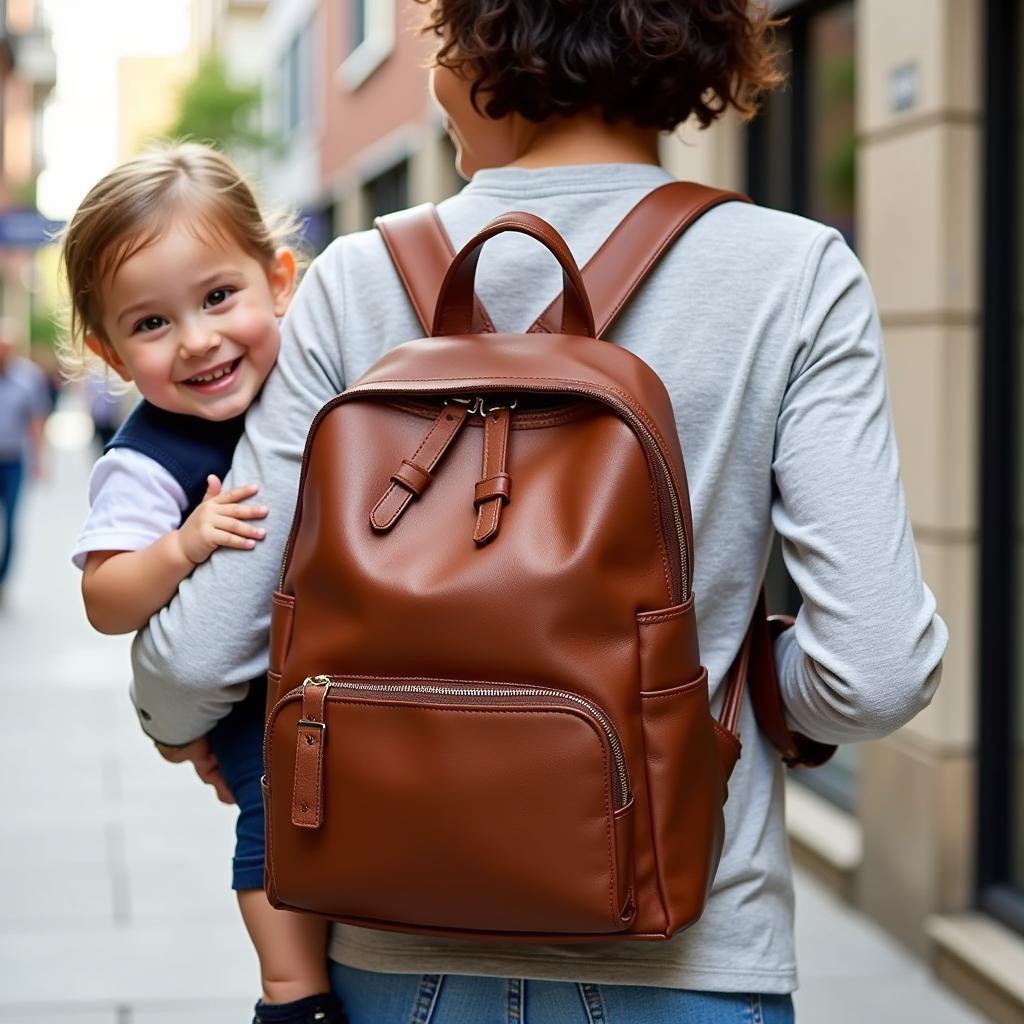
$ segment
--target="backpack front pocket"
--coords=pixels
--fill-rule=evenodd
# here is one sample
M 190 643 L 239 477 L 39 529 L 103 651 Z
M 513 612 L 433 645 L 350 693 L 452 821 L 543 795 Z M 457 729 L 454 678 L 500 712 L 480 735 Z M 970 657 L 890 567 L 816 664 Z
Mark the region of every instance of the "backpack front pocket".
M 625 757 L 616 729 L 605 712 L 591 701 L 570 692 L 547 687 L 469 681 L 318 677 L 288 694 L 271 710 L 266 738 L 268 890 L 277 905 L 316 910 L 340 921 L 432 931 L 464 930 L 513 935 L 600 935 L 627 929 L 635 913 L 631 874 L 631 792 Z

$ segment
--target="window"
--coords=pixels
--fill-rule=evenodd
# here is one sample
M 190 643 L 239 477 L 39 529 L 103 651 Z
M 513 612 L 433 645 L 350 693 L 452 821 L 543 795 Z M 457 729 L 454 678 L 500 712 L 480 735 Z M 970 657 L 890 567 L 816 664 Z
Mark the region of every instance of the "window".
M 796 4 L 777 4 L 789 21 L 777 35 L 789 84 L 765 98 L 762 111 L 749 127 L 747 138 L 747 190 L 756 203 L 808 216 L 836 227 L 852 246 L 855 236 L 855 0 L 809 0 Z M 857 783 L 857 747 L 842 747 L 828 765 L 811 771 L 797 771 L 796 776 L 811 788 L 848 811 L 855 810 Z M 769 611 L 796 614 L 801 595 L 786 571 L 777 540 L 765 579 Z
M 342 0 L 348 8 L 349 16 L 345 23 L 346 38 L 342 49 L 347 55 L 338 69 L 338 78 L 342 85 L 351 90 L 357 89 L 384 61 L 394 49 L 395 39 L 395 0 Z
M 855 178 L 855 6 L 853 0 L 812 0 L 784 12 L 790 21 L 777 35 L 789 81 L 786 87 L 768 96 L 761 113 L 751 124 L 748 136 L 748 188 L 755 202 L 804 215 L 834 226 L 853 244 L 856 185 Z
M 291 138 L 312 121 L 313 85 L 313 70 L 312 21 L 309 21 L 296 33 L 285 51 L 280 64 L 281 99 L 280 118 L 282 133 L 287 140 Z
M 350 21 L 349 25 L 350 33 L 349 43 L 346 53 L 351 54 L 367 41 L 367 0 L 348 0 L 348 6 L 350 14 Z
M 1024 36 L 1024 0 L 988 0 L 986 17 L 984 198 L 983 333 L 982 374 L 983 378 L 981 476 L 981 573 L 979 745 L 978 896 L 982 907 L 1012 927 L 1024 932 L 1024 637 L 1020 636 L 1024 607 L 1024 554 L 1020 524 L 1024 521 L 1024 411 L 1020 408 L 1024 389 L 1024 289 L 1024 216 L 1020 179 L 1024 166 L 1024 137 L 1019 115 L 1024 107 L 1024 77 L 1017 62 Z
M 371 224 L 375 217 L 403 209 L 409 205 L 408 193 L 409 162 L 406 158 L 364 184 L 366 216 Z

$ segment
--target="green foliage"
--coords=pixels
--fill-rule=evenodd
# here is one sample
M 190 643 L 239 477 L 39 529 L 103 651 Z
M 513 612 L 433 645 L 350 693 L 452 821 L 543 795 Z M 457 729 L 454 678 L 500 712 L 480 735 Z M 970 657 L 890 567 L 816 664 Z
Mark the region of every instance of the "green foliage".
M 203 59 L 195 78 L 182 90 L 178 118 L 167 133 L 174 138 L 188 138 L 215 144 L 226 151 L 257 150 L 271 147 L 272 141 L 258 129 L 258 114 L 261 102 L 261 92 L 258 85 L 236 85 L 229 80 L 223 59 L 215 52 Z
M 31 344 L 53 349 L 58 341 L 60 334 L 59 324 L 52 312 L 33 308 L 30 314 L 30 325 L 29 329 Z

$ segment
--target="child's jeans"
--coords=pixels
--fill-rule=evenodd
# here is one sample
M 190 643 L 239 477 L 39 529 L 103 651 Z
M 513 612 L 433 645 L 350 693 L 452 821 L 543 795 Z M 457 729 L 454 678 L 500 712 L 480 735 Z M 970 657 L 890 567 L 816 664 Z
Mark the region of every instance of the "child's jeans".
M 340 997 L 349 1024 L 792 1024 L 795 1015 L 789 995 L 718 994 L 645 987 L 581 984 L 487 977 L 389 974 L 361 971 L 331 961 L 329 966 L 333 991 Z

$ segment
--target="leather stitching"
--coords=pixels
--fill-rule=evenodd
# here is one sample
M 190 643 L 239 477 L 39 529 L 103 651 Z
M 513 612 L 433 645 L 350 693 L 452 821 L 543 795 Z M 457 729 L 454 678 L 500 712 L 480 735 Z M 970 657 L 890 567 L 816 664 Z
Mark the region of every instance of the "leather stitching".
M 389 529 L 401 514 L 413 495 L 411 491 L 402 490 L 402 499 L 392 513 L 388 514 L 382 521 L 377 514 L 383 511 L 389 499 L 393 496 L 395 491 L 399 489 L 397 484 L 392 482 L 385 493 L 371 512 L 371 521 L 374 526 L 381 530 Z
M 399 276 L 406 294 L 421 325 L 429 336 L 431 327 L 425 311 L 420 302 L 420 297 L 415 290 L 410 279 L 406 275 L 404 267 L 398 256 L 390 230 L 382 222 L 378 222 L 377 227 L 387 248 L 393 264 Z
M 689 696 L 707 685 L 707 674 L 706 669 L 702 669 L 701 673 L 693 680 L 665 689 L 649 691 L 640 691 L 641 700 L 654 700 L 679 696 Z
M 676 619 L 684 616 L 693 609 L 693 598 L 692 593 L 687 601 L 670 609 L 663 609 L 646 612 L 637 612 L 637 618 L 638 624 L 643 625 L 656 624 Z
M 742 750 L 742 743 L 738 735 L 733 733 L 724 727 L 716 719 L 712 718 L 712 726 L 713 730 L 731 743 L 736 748 L 738 758 Z

